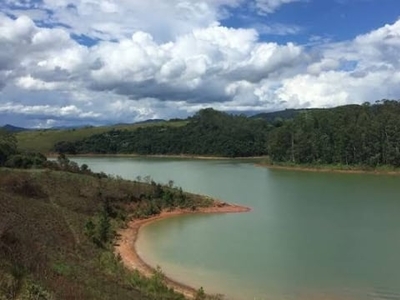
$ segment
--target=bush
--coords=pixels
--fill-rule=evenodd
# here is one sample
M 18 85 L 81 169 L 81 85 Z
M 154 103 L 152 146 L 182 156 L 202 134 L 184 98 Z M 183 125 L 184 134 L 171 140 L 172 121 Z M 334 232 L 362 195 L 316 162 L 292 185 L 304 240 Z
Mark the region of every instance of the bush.
M 31 175 L 22 173 L 20 174 L 15 174 L 3 177 L 0 180 L 0 186 L 2 186 L 6 189 L 16 194 L 27 197 L 34 198 L 44 198 L 48 196 L 43 190 L 41 186 L 32 180 Z
M 10 156 L 4 165 L 8 168 L 15 168 L 26 169 L 35 167 L 37 168 L 41 168 L 46 165 L 47 158 L 41 154 L 39 153 L 27 153 L 23 154 L 17 154 Z

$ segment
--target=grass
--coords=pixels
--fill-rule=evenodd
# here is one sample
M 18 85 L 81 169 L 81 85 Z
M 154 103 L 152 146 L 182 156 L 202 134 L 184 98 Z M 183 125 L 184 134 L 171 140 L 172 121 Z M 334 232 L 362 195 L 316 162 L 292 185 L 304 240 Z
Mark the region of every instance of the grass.
M 16 134 L 19 149 L 23 151 L 38 152 L 47 153 L 52 152 L 54 144 L 61 141 L 67 141 L 72 142 L 80 140 L 96 134 L 100 134 L 112 130 L 135 130 L 141 127 L 165 125 L 178 127 L 186 125 L 188 121 L 168 121 L 164 122 L 136 124 L 119 125 L 95 127 L 88 127 L 77 129 L 53 130 L 48 129 L 31 131 L 24 131 Z
M 113 252 L 114 231 L 126 223 L 143 201 L 154 201 L 142 199 L 156 190 L 156 185 L 109 178 L 97 178 L 93 176 L 56 171 L 29 171 L 0 169 L 0 299 L 94 299 L 98 300 L 109 299 L 136 299 L 140 300 L 163 299 L 184 299 L 183 296 L 175 293 L 162 284 L 162 273 L 158 272 L 150 279 L 146 279 L 136 272 L 130 272 L 124 268 Z M 109 233 L 110 241 L 96 245 L 93 241 L 93 234 L 88 234 L 88 223 L 100 224 L 106 208 L 105 202 L 109 211 L 111 226 Z M 210 203 L 208 199 L 195 195 L 185 194 L 192 203 L 199 205 Z

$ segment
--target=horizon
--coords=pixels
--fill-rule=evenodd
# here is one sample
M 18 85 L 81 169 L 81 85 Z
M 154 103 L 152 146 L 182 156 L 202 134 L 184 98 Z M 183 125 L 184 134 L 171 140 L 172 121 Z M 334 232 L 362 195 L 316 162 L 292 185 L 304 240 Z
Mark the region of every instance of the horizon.
M 151 119 L 147 119 L 130 123 L 125 122 L 113 123 L 107 123 L 94 125 L 88 124 L 84 124 L 65 126 L 41 127 L 23 127 L 10 123 L 0 123 L 0 129 L 4 129 L 8 126 L 15 128 L 27 130 L 58 130 L 77 129 L 95 127 L 109 127 L 123 125 L 132 125 L 144 123 L 150 123 L 178 121 L 184 121 L 189 120 L 199 111 L 181 118 L 176 117 L 172 116 L 173 117 L 165 119 L 157 118 Z M 200 110 L 212 109 L 218 112 L 220 112 L 235 116 L 243 115 L 248 118 L 253 118 L 260 115 L 265 115 L 285 112 L 286 111 L 293 111 L 314 110 L 329 109 L 333 108 L 349 106 L 354 105 L 363 105 L 366 103 L 370 105 L 375 105 L 382 104 L 385 100 L 391 101 L 395 101 L 399 102 L 400 100 L 390 99 L 384 99 L 380 100 L 376 100 L 374 103 L 369 102 L 365 102 L 360 104 L 352 104 L 352 103 L 339 106 L 330 107 L 326 108 L 313 107 L 305 108 L 287 108 L 280 110 L 272 111 L 268 111 L 252 113 L 248 113 L 229 111 L 216 110 L 212 107 L 205 107 Z
M 322 108 L 400 98 L 400 19 L 400 2 L 393 0 L 233 0 L 169 1 L 153 0 L 146 2 L 138 0 L 67 0 L 62 2 L 53 0 L 5 0 L 0 7 L 0 126 L 7 124 L 27 128 L 76 127 L 123 123 L 134 123 L 154 119 L 186 118 L 201 109 L 209 107 L 225 112 L 253 114 L 291 109 Z

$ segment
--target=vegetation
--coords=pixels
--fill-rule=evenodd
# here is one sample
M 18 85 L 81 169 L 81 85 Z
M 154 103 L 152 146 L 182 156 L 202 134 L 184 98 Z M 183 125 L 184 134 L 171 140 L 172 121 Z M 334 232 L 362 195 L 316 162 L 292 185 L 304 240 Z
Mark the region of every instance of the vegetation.
M 1 127 L 0 126 L 0 130 L 2 130 L 14 133 L 30 130 L 25 128 L 15 126 L 8 124 L 6 125 L 5 125 Z
M 262 119 L 272 123 L 278 120 L 287 120 L 295 118 L 298 115 L 304 112 L 316 110 L 320 110 L 318 109 L 286 109 L 286 110 L 264 113 L 260 113 L 253 116 L 250 118 L 257 119 Z
M 365 166 L 373 168 L 384 166 L 400 167 L 400 102 L 385 100 L 372 105 L 368 103 L 361 105 L 350 105 L 330 109 L 307 111 L 300 114 L 292 120 L 280 122 L 269 134 L 268 154 L 273 162 L 290 162 L 296 164 L 353 166 Z
M 111 126 L 93 127 L 88 127 L 73 129 L 53 129 L 37 130 L 25 131 L 17 133 L 18 148 L 22 151 L 48 153 L 53 150 L 55 144 L 62 141 L 70 142 L 74 142 L 96 134 L 100 134 L 112 130 L 123 130 L 132 131 L 138 128 L 147 127 L 161 124 L 168 127 L 183 126 L 186 121 L 171 121 L 169 122 L 161 121 L 156 123 L 147 122 L 149 123 L 131 124 L 123 124 Z
M 180 154 L 215 156 L 236 157 L 258 156 L 266 154 L 267 146 L 266 142 L 268 122 L 261 120 L 248 118 L 244 116 L 234 116 L 211 109 L 204 109 L 194 115 L 185 126 L 177 127 L 155 126 L 140 128 L 134 131 L 120 130 L 115 130 L 95 135 L 74 143 L 60 142 L 55 145 L 54 151 L 62 153 L 109 153 L 162 154 Z
M 0 299 L 129 299 L 185 299 L 182 295 L 175 292 L 164 284 L 164 276 L 159 268 L 149 280 L 138 273 L 126 270 L 113 252 L 118 230 L 134 218 L 145 218 L 159 214 L 162 210 L 172 210 L 176 208 L 196 210 L 200 207 L 207 207 L 213 204 L 213 199 L 183 192 L 170 181 L 164 185 L 155 182 L 148 176 L 130 181 L 110 177 L 103 173 L 93 173 L 86 164 L 80 166 L 62 154 L 54 161 L 48 161 L 46 157 L 39 153 L 22 152 L 18 150 L 15 136 L 9 131 L 0 131 Z M 207 296 L 201 288 L 198 293 L 200 299 L 222 299 L 218 296 Z
M 172 181 L 165 185 L 156 183 L 149 177 L 128 181 L 93 172 L 85 165 L 79 166 L 61 154 L 56 161 L 48 161 L 42 154 L 20 151 L 17 147 L 17 139 L 9 132 L 0 130 L 0 300 L 9 299 L 185 299 L 164 285 L 163 272 L 158 268 L 151 279 L 143 278 L 139 273 L 126 270 L 113 252 L 113 244 L 116 238 L 116 231 L 133 218 L 146 218 L 177 207 L 194 209 L 212 204 L 210 199 L 186 193 L 175 187 Z M 294 114 L 290 111 L 291 118 L 283 119 L 278 117 L 271 121 L 234 116 L 208 109 L 200 111 L 188 121 L 177 126 L 155 125 L 128 130 L 118 129 L 106 132 L 88 133 L 73 133 L 63 140 L 63 133 L 57 133 L 55 149 L 60 152 L 79 153 L 187 154 L 229 156 L 254 156 L 268 154 L 271 162 L 287 165 L 326 166 L 383 168 L 388 167 L 400 168 L 400 102 L 385 100 L 374 104 L 350 105 L 329 109 L 305 110 Z M 197 292 L 196 299 L 219 299 L 208 296 L 201 287 Z M 31 133 L 18 133 L 19 141 L 22 135 Z
M 9 159 L 13 155 L 17 154 L 17 142 L 14 135 L 10 133 L 7 131 L 0 129 L 0 166 L 4 165 Z
M 199 207 L 212 205 L 212 199 L 187 193 L 174 186 L 172 181 L 165 185 L 157 184 L 148 177 L 135 181 L 127 181 L 120 178 L 111 178 L 103 173 L 94 173 L 85 165 L 79 166 L 61 154 L 56 161 L 49 162 L 45 158 L 28 170 L 4 168 L 0 168 L 0 300 L 19 299 L 35 300 L 40 299 L 169 299 L 185 299 L 182 295 L 176 293 L 164 284 L 164 275 L 158 268 L 151 278 L 145 278 L 137 272 L 131 272 L 124 268 L 113 252 L 114 243 L 117 237 L 116 232 L 133 218 L 144 218 L 158 214 L 163 210 L 170 210 L 177 207 L 195 210 Z M 29 161 L 35 161 L 39 155 L 19 154 L 15 146 L 15 139 L 9 134 L 2 133 L 0 143 L 2 165 L 7 166 L 21 155 Z M 200 299 L 222 299 L 205 295 L 203 289 L 198 292 Z M 13 167 L 27 168 L 27 165 L 16 163 Z M 43 169 L 32 168 L 35 166 Z
M 179 154 L 234 157 L 243 157 L 269 155 L 269 163 L 291 165 L 324 166 L 344 168 L 400 168 L 400 101 L 384 100 L 374 104 L 350 105 L 327 109 L 287 110 L 276 114 L 259 115 L 255 118 L 248 118 L 244 116 L 234 116 L 209 109 L 201 110 L 184 126 L 177 128 L 170 128 L 162 126 L 142 128 L 135 131 L 116 130 L 92 136 L 73 143 L 62 142 L 55 145 L 54 150 L 63 153 L 104 153 L 167 154 Z

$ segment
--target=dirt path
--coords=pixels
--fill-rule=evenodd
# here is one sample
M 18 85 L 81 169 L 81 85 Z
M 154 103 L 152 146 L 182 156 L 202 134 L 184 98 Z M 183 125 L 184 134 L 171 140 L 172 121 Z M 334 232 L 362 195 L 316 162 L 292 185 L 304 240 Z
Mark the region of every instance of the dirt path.
M 137 270 L 144 276 L 149 277 L 156 271 L 142 259 L 137 252 L 135 245 L 139 235 L 140 228 L 144 225 L 158 220 L 181 215 L 193 214 L 226 213 L 236 213 L 249 212 L 251 209 L 247 207 L 229 204 L 222 202 L 216 201 L 214 206 L 206 208 L 201 208 L 195 211 L 178 209 L 170 212 L 163 211 L 160 215 L 146 219 L 140 220 L 135 220 L 129 223 L 128 227 L 126 229 L 122 229 L 118 232 L 120 237 L 115 248 L 115 254 L 120 256 L 124 265 L 129 269 L 133 270 Z M 196 289 L 173 280 L 173 279 L 166 277 L 165 281 L 168 286 L 190 299 L 194 298 L 196 293 Z

